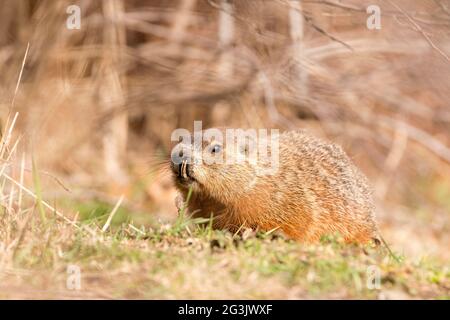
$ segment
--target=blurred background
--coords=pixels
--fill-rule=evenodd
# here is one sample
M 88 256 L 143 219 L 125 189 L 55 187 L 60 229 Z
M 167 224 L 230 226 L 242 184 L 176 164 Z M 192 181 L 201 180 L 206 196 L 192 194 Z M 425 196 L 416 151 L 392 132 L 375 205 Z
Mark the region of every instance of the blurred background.
M 28 169 L 33 157 L 41 174 L 44 198 L 64 209 L 68 215 L 78 212 L 90 214 L 98 208 L 113 206 L 121 194 L 125 194 L 124 215 L 132 214 L 134 220 L 144 223 L 148 217 L 169 220 L 176 216 L 174 187 L 161 162 L 170 151 L 170 135 L 175 128 L 193 129 L 193 120 L 203 120 L 203 127 L 224 126 L 247 128 L 278 128 L 282 130 L 305 128 L 317 135 L 339 143 L 368 177 L 374 188 L 381 231 L 396 250 L 415 256 L 427 254 L 450 258 L 450 0 L 343 1 L 232 0 L 140 0 L 20 1 L 0 0 L 0 126 L 3 132 L 8 118 L 18 112 L 15 134 L 21 138 L 14 161 L 20 163 L 23 152 Z M 366 23 L 371 14 L 366 11 L 369 5 L 378 5 L 381 11 L 381 29 L 370 30 Z M 75 13 L 67 8 L 71 5 L 80 7 L 80 29 L 68 29 L 67 22 Z M 29 169 L 25 179 L 32 180 Z

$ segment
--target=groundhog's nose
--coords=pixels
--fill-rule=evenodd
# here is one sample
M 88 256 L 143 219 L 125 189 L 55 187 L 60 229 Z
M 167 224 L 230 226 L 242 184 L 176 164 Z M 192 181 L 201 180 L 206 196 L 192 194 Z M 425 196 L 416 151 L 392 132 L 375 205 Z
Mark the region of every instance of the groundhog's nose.
M 189 154 L 186 150 L 182 149 L 172 154 L 172 169 L 179 179 L 186 179 L 190 178 L 190 170 L 192 169 L 190 163 L 189 158 Z

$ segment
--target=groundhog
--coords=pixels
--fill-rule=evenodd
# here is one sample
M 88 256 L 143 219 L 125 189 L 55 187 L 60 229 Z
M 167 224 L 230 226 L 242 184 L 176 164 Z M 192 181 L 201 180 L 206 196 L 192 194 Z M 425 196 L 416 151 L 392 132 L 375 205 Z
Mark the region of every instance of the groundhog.
M 233 232 L 247 228 L 252 228 L 267 231 L 280 229 L 287 237 L 306 242 L 317 242 L 324 235 L 340 234 L 347 242 L 365 243 L 371 240 L 377 241 L 377 228 L 374 218 L 374 207 L 371 192 L 366 178 L 355 166 L 340 146 L 321 140 L 302 130 L 285 132 L 279 135 L 277 150 L 278 158 L 274 157 L 274 150 L 270 150 L 263 156 L 252 162 L 249 153 L 250 145 L 255 145 L 255 136 L 242 139 L 228 140 L 224 129 L 209 129 L 203 131 L 203 139 L 199 142 L 179 143 L 173 150 L 172 155 L 171 168 L 176 186 L 181 196 L 178 203 L 187 201 L 186 208 L 195 217 L 213 218 L 213 228 L 227 229 Z M 270 164 L 274 168 L 268 170 Z

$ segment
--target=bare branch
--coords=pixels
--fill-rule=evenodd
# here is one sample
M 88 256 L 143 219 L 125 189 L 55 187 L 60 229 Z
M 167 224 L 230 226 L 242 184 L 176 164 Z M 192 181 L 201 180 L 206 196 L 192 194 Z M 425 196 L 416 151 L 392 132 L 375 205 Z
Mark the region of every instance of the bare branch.
M 412 17 L 405 11 L 399 6 L 393 2 L 389 0 L 390 3 L 400 11 L 401 11 L 403 15 L 407 18 L 414 27 L 416 31 L 417 31 L 422 34 L 422 35 L 432 48 L 436 51 L 449 62 L 450 62 L 450 57 L 441 49 L 434 43 L 430 37 L 415 20 L 413 17 Z

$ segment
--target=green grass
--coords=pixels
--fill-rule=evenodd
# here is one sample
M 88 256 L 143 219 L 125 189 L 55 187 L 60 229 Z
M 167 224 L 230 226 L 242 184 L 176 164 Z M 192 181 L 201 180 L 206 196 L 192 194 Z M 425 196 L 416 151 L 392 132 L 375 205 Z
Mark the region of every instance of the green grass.
M 3 272 L 0 287 L 0 298 L 67 298 L 71 297 L 90 298 L 205 298 L 270 299 L 335 298 L 370 299 L 399 297 L 449 299 L 449 268 L 439 260 L 426 258 L 416 264 L 403 256 L 400 262 L 390 257 L 384 249 L 344 244 L 338 237 L 327 237 L 318 245 L 306 245 L 286 239 L 276 233 L 257 233 L 245 231 L 236 235 L 225 231 L 212 230 L 206 220 L 192 220 L 182 214 L 172 225 L 156 224 L 138 227 L 131 224 L 130 213 L 123 209 L 118 211 L 111 229 L 103 234 L 100 230 L 112 207 L 105 204 L 77 204 L 84 227 L 90 230 L 78 229 L 47 216 L 47 222 L 43 223 L 38 216 L 33 216 L 22 240 L 11 257 L 8 272 Z M 67 270 L 68 265 L 77 265 L 81 271 L 81 290 L 73 291 L 66 288 Z M 367 287 L 368 269 L 371 265 L 379 268 L 381 289 L 371 289 Z M 19 224 L 11 232 L 11 238 L 18 237 L 21 231 Z

